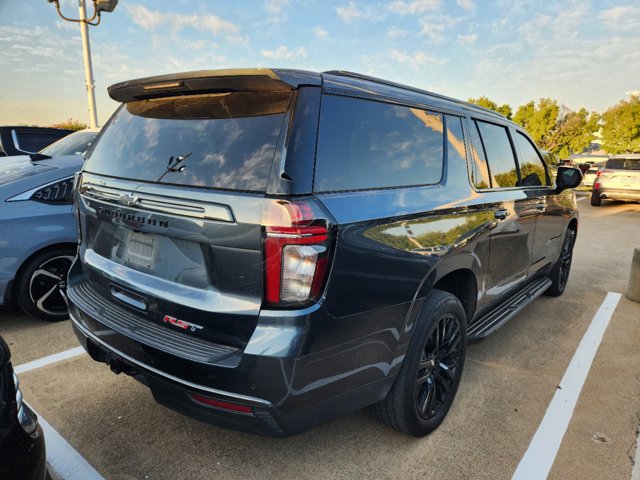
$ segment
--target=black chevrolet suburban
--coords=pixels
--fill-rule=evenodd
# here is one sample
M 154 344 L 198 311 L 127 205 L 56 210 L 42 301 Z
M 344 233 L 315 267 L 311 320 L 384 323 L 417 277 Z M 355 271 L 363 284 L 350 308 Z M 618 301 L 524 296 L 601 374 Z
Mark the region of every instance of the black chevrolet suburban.
M 398 84 L 344 71 L 317 73 L 296 70 L 250 69 L 191 72 L 129 81 L 110 86 L 109 95 L 122 104 L 104 128 L 75 184 L 80 255 L 69 273 L 67 294 L 74 331 L 91 357 L 146 384 L 158 402 L 189 416 L 220 425 L 278 436 L 296 434 L 335 417 L 369 406 L 382 422 L 413 436 L 425 435 L 441 424 L 453 401 L 464 365 L 467 342 L 490 334 L 543 292 L 559 296 L 566 287 L 578 224 L 573 188 L 582 181 L 579 170 L 560 167 L 554 184 L 538 149 L 522 128 L 491 111 L 453 99 Z

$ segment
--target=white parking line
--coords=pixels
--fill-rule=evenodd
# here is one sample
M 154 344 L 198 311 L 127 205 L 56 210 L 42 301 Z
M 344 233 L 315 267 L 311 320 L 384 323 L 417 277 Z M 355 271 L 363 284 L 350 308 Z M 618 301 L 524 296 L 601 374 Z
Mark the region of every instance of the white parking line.
M 587 197 L 578 197 L 576 200 L 576 202 L 578 202 L 583 200 Z
M 68 442 L 40 415 L 36 413 L 39 422 L 44 432 L 47 459 L 47 463 L 55 478 L 70 480 L 78 479 L 99 480 L 104 479 Z M 14 368 L 15 373 L 19 375 L 23 373 L 83 354 L 85 351 L 81 346 L 60 352 L 29 362 L 19 365 Z
M 103 478 L 71 445 L 41 416 L 36 412 L 40 424 L 44 433 L 48 466 L 54 478 L 60 478 L 66 480 L 103 480 Z
M 33 361 L 22 364 L 14 368 L 15 374 L 19 374 L 35 369 L 54 363 L 83 354 L 86 351 L 81 347 L 76 347 L 71 349 L 53 354 Z
M 541 423 L 511 479 L 516 480 L 546 479 L 553 464 L 572 415 L 583 385 L 587 376 L 594 358 L 613 313 L 621 297 L 620 293 L 609 292 L 597 312 L 582 339 L 558 387 Z

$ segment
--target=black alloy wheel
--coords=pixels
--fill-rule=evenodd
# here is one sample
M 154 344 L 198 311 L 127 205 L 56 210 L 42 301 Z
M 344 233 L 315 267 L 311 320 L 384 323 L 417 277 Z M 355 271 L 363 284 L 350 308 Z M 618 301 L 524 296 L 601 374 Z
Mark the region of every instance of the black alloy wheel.
M 418 368 L 415 393 L 416 399 L 416 409 L 421 417 L 428 420 L 436 416 L 439 410 L 448 403 L 448 396 L 452 393 L 458 367 L 462 338 L 460 326 L 453 314 L 445 314 L 439 321 L 437 326 L 427 340 Z
M 408 348 L 400 369 L 393 385 L 384 399 L 372 405 L 370 409 L 374 416 L 387 425 L 405 433 L 418 437 L 426 435 L 437 428 L 445 418 L 454 400 L 460 381 L 466 355 L 467 340 L 466 331 L 466 314 L 458 298 L 447 292 L 434 289 L 427 294 L 413 329 Z
M 545 293 L 551 296 L 559 296 L 564 292 L 569 278 L 572 259 L 572 255 L 576 234 L 573 229 L 567 229 L 564 239 L 559 257 L 551 272 L 550 277 L 553 283 Z
M 67 247 L 58 247 L 38 254 L 27 263 L 22 270 L 17 283 L 17 290 L 16 295 L 19 305 L 25 313 L 47 320 L 54 321 L 68 318 L 68 310 L 67 305 L 61 292 L 66 288 L 67 274 L 75 258 L 75 251 Z

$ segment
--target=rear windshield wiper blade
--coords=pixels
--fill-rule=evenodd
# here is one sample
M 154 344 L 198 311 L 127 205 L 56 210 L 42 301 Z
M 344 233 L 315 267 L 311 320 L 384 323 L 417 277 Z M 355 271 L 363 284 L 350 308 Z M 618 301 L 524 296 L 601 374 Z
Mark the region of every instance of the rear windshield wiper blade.
M 40 153 L 30 153 L 29 156 L 31 160 L 32 161 L 36 161 L 40 160 L 51 159 L 52 157 L 48 155 Z
M 157 182 L 160 182 L 169 172 L 176 173 L 180 173 L 184 171 L 186 167 L 183 165 L 181 165 L 182 162 L 192 155 L 193 151 L 185 155 L 171 156 L 169 159 L 165 172 L 158 178 Z

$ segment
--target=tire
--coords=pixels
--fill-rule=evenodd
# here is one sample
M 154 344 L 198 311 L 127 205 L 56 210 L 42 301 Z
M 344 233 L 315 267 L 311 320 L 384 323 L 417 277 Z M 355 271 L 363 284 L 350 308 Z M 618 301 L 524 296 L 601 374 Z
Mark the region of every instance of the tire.
M 601 206 L 602 202 L 602 199 L 599 194 L 596 190 L 594 190 L 592 191 L 591 200 L 591 206 Z
M 425 436 L 437 428 L 442 422 L 450 409 L 459 385 L 466 355 L 467 338 L 466 333 L 466 315 L 461 303 L 454 295 L 438 290 L 432 290 L 425 300 L 416 322 L 406 354 L 397 377 L 387 396 L 382 400 L 372 405 L 370 409 L 374 416 L 383 423 L 404 433 L 417 437 Z
M 67 274 L 76 254 L 76 249 L 65 246 L 59 246 L 40 252 L 31 258 L 23 265 L 16 283 L 16 300 L 21 309 L 26 313 L 39 318 L 50 321 L 56 321 L 68 318 L 68 311 L 66 303 L 61 293 L 61 289 L 66 287 Z
M 572 260 L 572 254 L 575 241 L 575 231 L 571 229 L 567 229 L 559 257 L 550 274 L 550 279 L 552 280 L 552 284 L 545 293 L 550 296 L 556 297 L 562 295 L 565 289 L 569 277 Z

